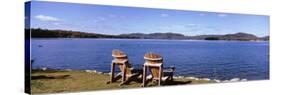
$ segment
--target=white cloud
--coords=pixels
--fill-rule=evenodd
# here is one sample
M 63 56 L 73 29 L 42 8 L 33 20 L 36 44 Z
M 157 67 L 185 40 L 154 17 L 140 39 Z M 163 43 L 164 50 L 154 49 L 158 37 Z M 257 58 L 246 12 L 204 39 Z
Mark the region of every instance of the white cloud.
M 205 16 L 205 14 L 204 13 L 200 13 L 199 16 Z
M 190 24 L 186 24 L 189 26 L 195 26 L 197 25 L 192 23 Z
M 95 19 L 93 21 L 94 23 L 98 23 L 100 21 Z
M 41 20 L 41 21 L 45 21 L 56 22 L 61 20 L 55 17 L 43 15 L 38 15 L 36 16 L 35 17 L 35 18 Z
M 104 17 L 96 17 L 96 19 L 93 19 L 93 22 L 96 23 L 102 22 L 106 20 L 106 18 Z
M 102 17 L 98 17 L 97 19 L 101 21 L 103 21 L 107 19 L 103 17 Z
M 170 15 L 168 14 L 160 14 L 161 17 L 168 17 Z
M 218 14 L 219 17 L 225 17 L 229 15 L 226 14 Z
M 58 26 L 62 24 L 56 22 L 54 23 L 53 24 Z

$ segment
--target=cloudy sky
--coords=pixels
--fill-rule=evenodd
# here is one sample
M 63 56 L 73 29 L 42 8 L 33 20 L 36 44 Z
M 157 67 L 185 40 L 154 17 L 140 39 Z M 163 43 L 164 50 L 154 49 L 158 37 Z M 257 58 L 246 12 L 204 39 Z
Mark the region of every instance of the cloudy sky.
M 249 33 L 254 34 L 258 36 L 264 36 L 269 35 L 269 17 L 267 16 L 256 15 L 234 14 L 223 13 L 205 12 L 174 10 L 155 9 L 147 8 L 122 7 L 112 6 L 93 5 L 85 4 L 61 3 L 51 2 L 33 1 L 31 4 L 31 13 L 30 17 L 26 16 L 25 18 L 26 20 L 31 19 L 31 28 L 56 29 L 71 30 L 76 31 L 97 33 L 108 34 L 114 34 L 114 35 L 126 33 L 152 33 L 159 32 L 163 33 L 167 32 L 180 33 L 186 35 L 193 35 L 216 34 L 225 34 L 241 32 Z

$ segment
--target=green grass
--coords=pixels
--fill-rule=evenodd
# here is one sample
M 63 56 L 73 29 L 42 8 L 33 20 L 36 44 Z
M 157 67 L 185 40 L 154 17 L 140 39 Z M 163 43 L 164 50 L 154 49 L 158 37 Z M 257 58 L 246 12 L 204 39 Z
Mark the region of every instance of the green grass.
M 106 83 L 109 79 L 109 75 L 108 74 L 104 74 L 90 73 L 82 71 L 57 71 L 51 70 L 53 71 L 47 70 L 48 71 L 33 70 L 32 73 L 31 87 L 31 91 L 33 94 L 44 93 L 48 93 L 67 92 L 86 91 L 97 90 L 101 90 L 129 88 L 133 88 L 140 87 L 141 85 L 141 79 L 137 81 L 133 81 L 126 85 L 118 86 L 121 82 L 120 80 L 114 83 L 110 84 L 106 84 Z M 169 85 L 192 84 L 213 83 L 213 81 L 199 80 L 193 80 L 185 79 L 181 78 L 183 79 L 175 79 L 172 83 L 166 84 Z M 148 87 L 156 87 L 156 84 L 153 84 L 151 81 L 148 85 Z

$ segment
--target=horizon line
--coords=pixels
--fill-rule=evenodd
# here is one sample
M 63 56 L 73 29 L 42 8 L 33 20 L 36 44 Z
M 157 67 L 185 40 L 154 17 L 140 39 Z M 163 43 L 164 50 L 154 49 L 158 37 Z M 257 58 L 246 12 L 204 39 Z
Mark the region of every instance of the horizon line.
M 57 30 L 59 30 L 72 32 L 76 32 L 89 33 L 96 34 L 111 35 L 115 35 L 116 36 L 124 34 L 132 34 L 136 33 L 143 34 L 147 34 L 162 33 L 169 33 L 180 34 L 186 36 L 195 36 L 210 35 L 224 35 L 231 34 L 244 33 L 253 35 L 257 37 L 263 37 L 270 36 L 270 34 L 261 36 L 259 36 L 255 34 L 244 32 L 238 32 L 232 33 L 218 34 L 205 34 L 191 35 L 186 35 L 182 33 L 170 32 L 157 32 L 147 33 L 135 32 L 129 33 L 115 34 L 108 34 L 104 33 L 90 32 L 76 30 L 72 30 L 62 29 L 53 29 L 41 28 L 37 27 L 39 28 L 27 28 L 30 29 L 35 29 L 50 30 L 54 30 L 52 31 Z

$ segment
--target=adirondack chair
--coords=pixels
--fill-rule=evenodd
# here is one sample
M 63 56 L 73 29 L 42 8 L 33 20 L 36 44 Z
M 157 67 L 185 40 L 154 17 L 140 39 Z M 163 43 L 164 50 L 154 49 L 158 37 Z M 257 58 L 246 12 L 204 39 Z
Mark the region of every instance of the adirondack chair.
M 151 80 L 158 83 L 158 86 L 162 85 L 162 82 L 164 82 L 164 83 L 169 81 L 173 81 L 173 74 L 175 70 L 175 67 L 171 67 L 163 68 L 163 59 L 160 55 L 152 53 L 148 53 L 144 55 L 145 62 L 143 68 L 143 80 L 142 87 L 145 87 L 147 83 Z M 149 69 L 151 73 L 151 75 L 147 76 L 147 69 Z
M 111 69 L 110 80 L 106 83 L 108 84 L 114 82 L 115 82 L 121 78 L 122 78 L 122 81 L 120 85 L 121 87 L 121 85 L 129 83 L 131 81 L 136 80 L 141 74 L 142 76 L 142 70 L 140 69 L 134 69 L 130 63 L 129 64 L 128 56 L 123 52 L 119 50 L 113 50 L 112 53 L 112 55 L 114 59 L 112 61 L 111 65 Z M 118 65 L 121 72 L 119 72 L 115 77 L 115 65 Z

